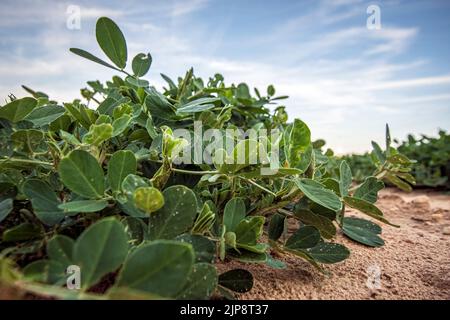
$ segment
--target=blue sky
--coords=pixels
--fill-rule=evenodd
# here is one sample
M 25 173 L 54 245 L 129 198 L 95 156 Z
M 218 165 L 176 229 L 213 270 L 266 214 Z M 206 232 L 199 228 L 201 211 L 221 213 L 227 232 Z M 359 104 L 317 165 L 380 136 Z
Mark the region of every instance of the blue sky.
M 140 52 L 152 52 L 153 64 L 147 78 L 154 86 L 161 87 L 163 82 L 158 73 L 162 72 L 174 78 L 193 65 L 196 75 L 206 77 L 221 72 L 229 83 L 246 82 L 263 90 L 270 84 L 274 84 L 278 94 L 289 95 L 290 99 L 285 101 L 290 118 L 298 117 L 309 124 L 314 138 L 325 138 L 329 146 L 339 152 L 361 152 L 369 149 L 371 140 L 383 141 L 384 123 L 389 122 L 394 137 L 403 138 L 409 133 L 436 134 L 438 128 L 450 129 L 450 1 L 391 0 L 378 2 L 359 0 L 316 1 L 254 1 L 250 0 L 220 1 L 213 0 L 97 1 L 17 1 L 1 0 L 0 6 L 0 96 L 3 102 L 9 92 L 21 97 L 25 94 L 19 85 L 24 84 L 47 93 L 54 99 L 68 101 L 79 96 L 79 90 L 87 80 L 106 80 L 113 75 L 112 71 L 75 56 L 68 51 L 68 47 L 79 47 L 103 57 L 95 41 L 95 20 L 101 16 L 109 16 L 117 22 L 125 34 L 130 58 Z M 370 30 L 366 28 L 367 7 L 374 4 L 381 8 L 381 30 Z M 81 14 L 81 28 L 77 30 L 67 29 L 67 7 L 78 4 Z

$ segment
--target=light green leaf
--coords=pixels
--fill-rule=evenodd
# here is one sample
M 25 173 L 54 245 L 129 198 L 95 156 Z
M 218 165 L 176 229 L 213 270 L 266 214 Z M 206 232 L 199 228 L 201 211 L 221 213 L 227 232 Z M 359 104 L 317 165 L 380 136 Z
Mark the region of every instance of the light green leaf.
M 90 126 L 89 132 L 85 135 L 84 134 L 83 139 L 82 138 L 83 143 L 90 144 L 95 146 L 99 146 L 101 144 L 105 141 L 109 139 L 113 136 L 113 131 L 114 129 L 112 125 L 108 123 L 103 123 L 101 124 L 94 124 Z
M 126 257 L 128 250 L 128 238 L 123 225 L 116 219 L 112 217 L 102 219 L 89 227 L 80 235 L 76 242 L 74 247 L 73 258 L 74 264 L 78 265 L 82 271 L 82 288 L 87 289 L 98 282 L 106 274 L 114 271 L 122 264 Z
M 226 231 L 234 231 L 238 224 L 245 218 L 246 214 L 246 209 L 245 204 L 242 198 L 234 198 L 229 200 L 225 206 L 223 217 L 223 223 L 226 227 Z
M 115 120 L 114 121 L 112 124 L 113 131 L 112 132 L 112 137 L 115 137 L 119 135 L 125 131 L 129 126 L 131 122 L 132 118 L 128 115 L 126 114 Z
M 114 64 L 121 69 L 125 68 L 127 60 L 127 48 L 125 39 L 121 31 L 117 25 L 110 19 L 106 17 L 102 17 L 97 20 L 96 29 L 96 35 L 97 41 L 103 51 Z
M 58 207 L 66 212 L 74 213 L 74 212 L 78 213 L 95 212 L 103 210 L 108 204 L 109 203 L 105 200 L 82 200 L 78 201 L 73 201 L 64 203 L 59 205 Z
M 74 150 L 67 156 L 63 158 L 60 162 L 58 170 L 61 179 L 65 186 L 69 188 L 72 191 L 86 198 L 100 198 L 103 196 L 105 187 L 104 184 L 104 179 L 103 170 L 95 158 L 88 152 L 80 150 Z
M 236 236 L 236 241 L 238 245 L 244 244 L 247 245 L 255 245 L 260 236 L 262 235 L 264 222 L 265 222 L 265 218 L 261 216 L 252 216 L 246 218 L 240 222 L 237 226 L 235 230 Z
M 164 206 L 164 198 L 160 191 L 156 188 L 152 187 L 140 187 L 135 190 L 133 196 L 133 201 L 136 207 L 141 210 L 149 214 L 156 211 L 160 209 Z
M 118 281 L 119 286 L 126 287 L 147 292 L 165 297 L 174 297 L 185 285 L 194 263 L 194 253 L 191 245 L 175 241 L 165 240 L 156 240 L 148 244 L 141 246 L 131 253 L 127 259 L 121 272 Z
M 352 174 L 351 170 L 349 166 L 345 160 L 343 160 L 340 165 L 340 174 L 339 187 L 341 196 L 347 196 L 348 194 L 349 187 L 351 186 L 352 180 Z
M 303 171 L 305 171 L 309 165 L 311 159 L 309 154 L 312 150 L 311 143 L 311 134 L 309 129 L 307 125 L 302 121 L 298 119 L 295 119 L 294 122 L 290 128 L 288 134 L 288 140 L 284 142 L 288 144 L 285 146 L 287 153 L 287 158 L 290 168 L 297 168 Z M 305 161 L 306 158 L 310 161 Z

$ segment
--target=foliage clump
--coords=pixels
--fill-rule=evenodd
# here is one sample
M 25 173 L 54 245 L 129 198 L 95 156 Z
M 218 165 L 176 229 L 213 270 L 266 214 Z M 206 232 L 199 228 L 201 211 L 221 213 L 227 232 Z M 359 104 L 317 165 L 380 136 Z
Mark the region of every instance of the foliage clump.
M 377 194 L 384 186 L 382 179 L 403 179 L 401 183 L 413 182 L 409 174 L 411 161 L 391 147 L 388 133 L 384 151 L 374 143 L 378 169 L 356 186 L 353 182 L 352 171 L 347 162 L 337 160 L 330 151 L 322 152 L 324 141 L 312 141 L 309 127 L 299 119 L 289 122 L 283 105 L 272 110 L 268 107 L 287 97 L 275 96 L 275 87 L 269 86 L 265 95 L 256 89 L 253 94 L 245 83 L 227 85 L 219 73 L 205 81 L 195 76 L 192 69 L 175 81 L 162 74 L 167 85 L 161 93 L 142 77 L 149 71 L 152 61 L 151 54 L 140 53 L 131 60 L 132 72 L 125 71 L 128 53 L 125 38 L 116 24 L 108 18 L 99 18 L 95 37 L 111 64 L 83 50 L 71 48 L 72 52 L 123 74 L 124 78 L 115 76 L 105 84 L 95 81 L 88 82 L 89 88 L 80 90 L 84 99 L 62 104 L 52 100 L 44 93 L 24 87 L 32 96 L 20 99 L 10 96 L 10 102 L 0 108 L 0 251 L 1 281 L 37 293 L 63 298 L 158 298 L 205 299 L 217 294 L 230 299 L 234 293 L 251 290 L 253 277 L 245 268 L 245 263 L 260 263 L 272 268 L 284 268 L 286 264 L 275 256 L 294 255 L 311 263 L 320 272 L 326 272 L 321 265 L 341 262 L 351 254 L 346 247 L 333 241 L 338 229 L 357 242 L 374 247 L 383 245 L 380 226 L 371 221 L 344 216 L 347 206 L 358 210 L 379 222 L 390 224 L 376 206 Z M 278 129 L 281 133 L 277 141 L 268 136 L 266 142 L 279 142 L 279 167 L 274 172 L 262 170 L 271 168 L 267 161 L 252 163 L 248 160 L 255 153 L 275 154 L 275 149 L 251 148 L 253 141 L 250 137 L 233 137 L 234 150 L 217 152 L 227 159 L 235 159 L 240 151 L 244 151 L 244 162 L 220 163 L 215 158 L 209 163 L 179 163 L 174 155 L 187 153 L 197 145 L 174 134 L 175 130 L 182 128 L 193 134 L 195 121 L 201 121 L 204 127 L 216 129 L 226 134 L 226 129 Z M 242 268 L 219 274 L 214 263 L 232 259 L 243 262 Z M 79 290 L 67 290 L 68 269 L 81 271 Z M 300 227 L 292 234 L 288 234 L 286 226 L 295 220 Z

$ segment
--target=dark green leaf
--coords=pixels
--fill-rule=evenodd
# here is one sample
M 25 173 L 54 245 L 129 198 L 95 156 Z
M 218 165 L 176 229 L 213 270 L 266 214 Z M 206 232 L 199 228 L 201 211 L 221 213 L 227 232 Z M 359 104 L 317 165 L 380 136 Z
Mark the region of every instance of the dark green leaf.
M 320 240 L 321 240 L 320 233 L 315 227 L 311 226 L 302 226 L 287 240 L 285 245 L 289 248 L 294 250 L 311 248 L 317 245 Z
M 296 184 L 303 193 L 312 201 L 324 207 L 336 212 L 341 210 L 342 206 L 341 200 L 339 198 L 332 190 L 326 189 L 323 185 L 316 181 L 309 179 L 304 178 L 302 179 L 298 178 L 294 180 Z
M 158 211 L 150 216 L 149 225 L 149 235 L 151 239 L 171 239 L 185 232 L 192 226 L 197 214 L 197 202 L 195 194 L 188 188 L 184 186 L 171 186 L 163 191 L 163 194 L 165 202 L 164 206 Z
M 67 156 L 62 159 L 59 165 L 59 169 L 58 169 L 62 182 L 72 191 L 86 198 L 99 198 L 103 196 L 104 192 L 104 179 L 103 170 L 95 158 L 88 152 L 80 150 L 74 150 Z
M 127 60 L 127 48 L 125 39 L 121 31 L 117 25 L 110 19 L 106 17 L 102 17 L 97 20 L 96 29 L 96 35 L 97 41 L 103 51 L 115 65 L 121 69 L 125 68 Z
M 128 251 L 128 238 L 123 225 L 114 217 L 102 219 L 89 227 L 80 235 L 76 242 L 74 247 L 73 258 L 74 264 L 78 265 L 82 271 L 82 287 L 87 289 L 98 282 L 105 274 L 115 271 L 124 261 Z
M 185 285 L 191 272 L 194 262 L 194 254 L 191 245 L 175 241 L 165 240 L 156 240 L 148 244 L 141 246 L 131 253 L 127 259 L 121 272 L 118 281 L 119 286 L 127 287 L 166 297 L 174 297 Z
M 253 286 L 253 278 L 252 274 L 248 271 L 243 269 L 234 269 L 224 273 L 219 276 L 219 285 L 229 289 L 236 292 L 243 293 L 250 291 Z

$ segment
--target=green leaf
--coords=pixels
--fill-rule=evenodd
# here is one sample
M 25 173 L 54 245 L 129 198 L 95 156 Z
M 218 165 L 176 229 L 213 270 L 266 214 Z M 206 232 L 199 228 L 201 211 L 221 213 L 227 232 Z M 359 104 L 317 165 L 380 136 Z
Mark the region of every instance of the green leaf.
M 174 238 L 178 241 L 187 243 L 192 245 L 193 249 L 195 253 L 195 262 L 198 263 L 202 262 L 209 263 L 214 263 L 216 254 L 216 246 L 214 242 L 205 237 L 198 235 L 184 234 Z
M 177 299 L 199 300 L 208 299 L 214 292 L 217 286 L 218 282 L 218 278 L 216 268 L 212 264 L 204 263 L 198 263 L 193 266 L 192 270 L 187 279 L 187 282 L 181 292 L 177 294 Z
M 15 147 L 28 153 L 31 153 L 35 151 L 41 143 L 44 138 L 44 134 L 42 131 L 34 129 L 25 129 L 21 130 L 18 130 L 11 134 L 11 141 L 14 143 Z
M 90 145 L 98 146 L 113 136 L 113 131 L 114 129 L 112 125 L 108 123 L 103 123 L 99 124 L 94 124 L 90 126 L 89 132 L 85 135 L 83 137 L 82 141 L 87 144 L 92 144 Z
M 148 227 L 144 220 L 142 219 L 130 216 L 128 216 L 121 219 L 121 222 L 124 226 L 128 236 L 129 240 L 129 247 L 132 248 L 142 243 L 147 237 L 147 231 Z
M 342 229 L 344 234 L 351 239 L 355 241 L 371 247 L 379 247 L 384 245 L 384 241 L 377 235 L 381 233 L 381 227 L 369 221 L 363 219 L 346 217 L 344 220 L 343 227 Z
M 290 130 L 287 148 L 287 159 L 290 167 L 299 169 L 305 171 L 309 165 L 311 158 L 307 155 L 312 151 L 311 144 L 311 134 L 309 129 L 307 125 L 302 121 L 298 119 L 295 119 Z M 306 158 L 308 161 L 304 162 Z
M 118 71 L 120 71 L 121 70 L 108 63 L 99 58 L 84 50 L 76 48 L 70 48 L 69 50 L 73 53 L 77 55 L 97 63 L 99 64 L 115 70 Z
M 52 261 L 56 261 L 62 264 L 66 268 L 73 263 L 73 253 L 75 242 L 73 239 L 63 235 L 56 235 L 50 239 L 47 244 L 47 254 Z
M 9 198 L 2 201 L 0 201 L 0 223 L 5 219 L 12 210 L 13 208 L 13 199 Z
M 302 226 L 287 240 L 285 245 L 289 248 L 294 250 L 311 248 L 317 245 L 321 239 L 319 230 L 312 226 Z
M 221 100 L 219 99 L 221 98 L 213 97 L 205 97 L 207 98 L 202 98 L 194 100 L 177 108 L 177 112 L 178 114 L 187 113 L 195 113 L 200 112 L 211 109 L 215 107 L 214 103 Z
M 134 77 L 130 76 L 128 76 L 125 78 L 126 82 L 127 82 L 132 85 L 139 88 L 146 88 L 149 86 L 149 82 L 146 80 L 142 79 L 138 79 Z
M 112 156 L 108 163 L 108 170 L 107 177 L 112 191 L 117 192 L 121 190 L 122 184 L 126 177 L 131 174 L 135 175 L 137 168 L 137 161 L 135 156 L 133 152 L 128 150 L 121 150 L 115 152 Z
M 118 136 L 124 132 L 129 126 L 131 122 L 132 118 L 128 115 L 126 114 L 115 120 L 114 121 L 112 124 L 112 137 L 114 137 Z
M 150 216 L 149 223 L 149 235 L 151 239 L 171 239 L 185 232 L 192 226 L 197 214 L 197 200 L 193 191 L 184 186 L 171 186 L 163 191 L 163 194 L 165 202 L 164 206 L 158 211 Z
M 226 231 L 234 231 L 238 224 L 245 218 L 246 214 L 246 209 L 245 204 L 242 198 L 234 198 L 229 200 L 225 206 L 223 217 L 223 223 L 226 227 Z
M 399 227 L 396 225 L 391 223 L 386 219 L 383 216 L 383 214 L 381 210 L 376 207 L 376 206 L 369 202 L 364 200 L 352 197 L 344 197 L 344 202 L 349 206 L 362 212 L 371 217 L 383 222 L 392 226 Z
M 140 77 L 144 76 L 148 71 L 150 67 L 152 62 L 152 58 L 150 54 L 150 53 L 145 54 L 143 53 L 139 53 L 133 58 L 132 63 L 132 69 L 135 76 Z
M 241 244 L 246 245 L 256 245 L 256 242 L 262 234 L 265 218 L 261 216 L 252 216 L 246 218 L 240 222 L 237 226 L 235 230 L 236 237 L 236 241 L 239 246 Z
M 348 190 L 351 185 L 352 181 L 352 174 L 351 170 L 349 166 L 345 160 L 343 160 L 340 165 L 340 174 L 339 187 L 341 196 L 348 196 Z
M 80 150 L 74 150 L 67 156 L 63 158 L 60 162 L 58 170 L 61 179 L 65 186 L 79 195 L 88 198 L 100 198 L 103 196 L 105 187 L 103 170 L 95 158 L 88 152 Z
M 276 241 L 280 238 L 284 230 L 285 226 L 285 221 L 286 217 L 283 215 L 277 213 L 273 215 L 272 216 L 269 224 L 268 233 L 269 239 Z
M 160 191 L 156 188 L 152 187 L 140 187 L 135 190 L 133 196 L 133 201 L 136 207 L 141 210 L 149 214 L 156 211 L 160 209 L 164 206 L 164 198 Z
M 294 213 L 304 224 L 313 226 L 317 228 L 320 232 L 320 233 L 325 239 L 329 239 L 333 238 L 336 234 L 336 228 L 331 220 L 324 216 L 315 213 L 310 210 L 304 209 L 297 209 Z
M 412 187 L 406 182 L 401 179 L 395 175 L 393 174 L 388 174 L 386 177 L 389 182 L 390 182 L 402 190 L 406 192 L 410 192 L 412 191 Z
M 384 183 L 376 178 L 374 177 L 367 177 L 364 182 L 355 192 L 353 196 L 360 199 L 367 201 L 371 203 L 375 203 L 377 200 L 378 191 L 382 190 L 384 187 Z
M 131 253 L 127 259 L 120 274 L 118 281 L 119 286 L 131 288 L 166 297 L 174 297 L 185 285 L 191 272 L 194 262 L 194 253 L 191 245 L 175 241 L 165 240 L 156 240 L 148 244 L 141 246 Z
M 320 242 L 318 245 L 310 249 L 307 249 L 306 252 L 317 262 L 327 264 L 331 264 L 335 263 L 340 262 L 348 258 L 351 252 L 344 246 L 339 244 L 333 243 Z
M 23 188 L 23 192 L 30 200 L 33 207 L 34 212 L 38 219 L 47 225 L 52 226 L 61 222 L 65 215 L 64 211 L 58 207 L 60 203 L 55 193 L 48 184 L 41 180 L 35 179 L 30 179 L 24 182 Z
M 57 261 L 49 260 L 39 260 L 33 262 L 29 264 L 23 269 L 23 273 L 26 279 L 30 281 L 40 282 L 50 284 L 57 284 L 61 285 L 65 281 L 66 275 L 66 266 Z
M 152 118 L 159 118 L 167 120 L 171 120 L 175 117 L 175 113 L 171 104 L 164 95 L 161 94 L 152 87 L 146 89 L 147 95 L 145 99 L 145 104 L 151 114 Z
M 5 242 L 12 242 L 28 240 L 40 237 L 43 235 L 43 229 L 39 226 L 35 224 L 27 223 L 22 223 L 4 231 L 3 233 L 2 240 Z
M 112 217 L 102 219 L 89 227 L 80 235 L 76 242 L 74 247 L 73 258 L 74 264 L 78 265 L 82 271 L 82 287 L 87 289 L 98 282 L 105 275 L 116 270 L 123 262 L 127 256 L 128 248 L 128 238 L 123 225 L 116 219 Z
M 253 286 L 253 278 L 252 274 L 248 271 L 243 269 L 234 269 L 219 275 L 219 285 L 229 289 L 236 292 L 243 293 L 247 292 L 251 290 Z
M 14 123 L 16 123 L 24 119 L 37 105 L 37 100 L 30 97 L 26 97 L 21 99 L 17 99 L 7 104 L 0 108 L 0 117 L 8 120 Z
M 323 185 L 316 181 L 310 179 L 302 178 L 296 178 L 294 181 L 298 187 L 305 195 L 308 198 L 312 201 L 326 208 L 336 212 L 342 210 L 342 205 L 341 201 L 337 195 L 333 191 L 326 189 Z
M 59 205 L 58 207 L 66 212 L 77 213 L 95 212 L 103 210 L 108 204 L 109 203 L 105 200 L 82 200 L 78 201 L 73 201 L 64 203 Z
M 376 142 L 372 141 L 372 146 L 374 150 L 372 151 L 374 152 L 376 157 L 380 163 L 384 163 L 386 160 L 386 158 L 381 148 Z
M 55 105 L 49 105 L 37 108 L 36 108 L 24 119 L 32 122 L 35 127 L 41 127 L 46 126 L 60 117 L 65 113 L 65 108 L 61 106 Z
M 125 68 L 127 60 L 127 48 L 125 39 L 121 31 L 117 25 L 110 19 L 106 17 L 102 17 L 97 20 L 96 29 L 96 35 L 97 41 L 103 51 L 108 57 L 117 67 L 121 69 Z

